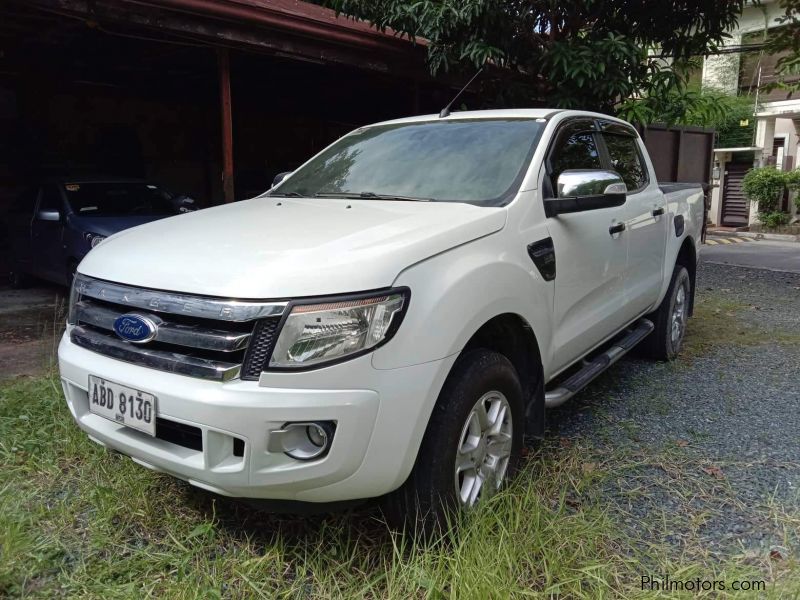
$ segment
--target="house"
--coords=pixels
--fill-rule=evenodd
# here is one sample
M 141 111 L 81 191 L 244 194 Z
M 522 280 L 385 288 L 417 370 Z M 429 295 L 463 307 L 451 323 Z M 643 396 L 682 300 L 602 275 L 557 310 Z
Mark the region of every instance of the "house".
M 734 227 L 747 226 L 757 221 L 757 211 L 742 194 L 742 181 L 746 172 L 754 166 L 774 165 L 779 169 L 786 170 L 798 167 L 798 150 L 800 126 L 800 92 L 793 92 L 780 88 L 765 92 L 764 86 L 776 81 L 775 68 L 781 55 L 768 55 L 763 49 L 763 43 L 775 28 L 782 25 L 777 19 L 784 13 L 776 0 L 762 0 L 761 5 L 747 4 L 739 20 L 738 29 L 730 32 L 731 36 L 721 54 L 705 57 L 702 72 L 702 89 L 712 89 L 730 94 L 748 94 L 752 96 L 755 128 L 750 144 L 715 148 L 714 187 L 709 218 L 713 224 Z M 793 214 L 797 211 L 787 197 L 783 199 L 783 208 Z

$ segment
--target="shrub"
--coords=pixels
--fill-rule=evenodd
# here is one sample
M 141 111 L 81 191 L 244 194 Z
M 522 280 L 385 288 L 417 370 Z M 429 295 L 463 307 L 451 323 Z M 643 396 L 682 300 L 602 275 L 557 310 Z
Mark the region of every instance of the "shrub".
M 774 228 L 785 225 L 789 223 L 789 214 L 781 211 L 776 211 L 767 213 L 759 212 L 759 219 L 764 226 L 768 228 Z
M 743 192 L 750 202 L 758 202 L 759 219 L 762 214 L 778 212 L 780 201 L 787 187 L 787 174 L 771 166 L 759 168 L 755 168 L 748 171 L 743 180 Z

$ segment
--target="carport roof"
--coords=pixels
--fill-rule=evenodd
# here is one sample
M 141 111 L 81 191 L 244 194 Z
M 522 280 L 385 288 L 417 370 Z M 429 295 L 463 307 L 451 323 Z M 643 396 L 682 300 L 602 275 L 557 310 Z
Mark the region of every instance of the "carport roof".
M 400 38 L 393 30 L 382 32 L 368 23 L 336 14 L 334 10 L 299 0 L 149 0 L 151 4 L 186 8 L 204 12 L 210 15 L 226 15 L 233 18 L 251 19 L 255 18 L 262 22 L 289 29 L 309 33 L 315 33 L 358 44 L 375 42 L 409 49 L 409 40 Z M 417 39 L 416 42 L 425 44 L 423 40 Z
M 163 35 L 188 43 L 240 48 L 246 50 L 267 52 L 319 62 L 340 62 L 363 68 L 390 71 L 400 62 L 421 73 L 425 72 L 424 40 L 403 38 L 391 30 L 380 31 L 368 23 L 336 14 L 333 10 L 297 0 L 29 0 L 21 3 L 60 15 L 76 17 L 93 26 L 105 27 L 109 23 L 118 28 L 144 28 L 158 31 Z

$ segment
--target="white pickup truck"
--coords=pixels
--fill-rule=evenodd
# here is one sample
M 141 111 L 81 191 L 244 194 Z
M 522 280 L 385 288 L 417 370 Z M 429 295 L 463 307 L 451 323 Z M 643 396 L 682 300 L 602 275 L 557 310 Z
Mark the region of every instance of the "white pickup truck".
M 470 507 L 506 483 L 518 467 L 524 438 L 543 435 L 546 408 L 561 404 L 638 343 L 655 359 L 672 359 L 679 352 L 693 304 L 696 266 L 704 216 L 701 186 L 659 186 L 643 143 L 631 125 L 605 115 L 565 110 L 497 110 L 414 117 L 358 128 L 316 155 L 260 197 L 151 223 L 116 234 L 94 248 L 80 264 L 72 290 L 67 328 L 58 352 L 66 401 L 77 423 L 94 441 L 127 455 L 141 465 L 179 477 L 202 489 L 232 497 L 267 499 L 293 510 L 381 497 L 389 519 L 438 519 L 453 507 Z

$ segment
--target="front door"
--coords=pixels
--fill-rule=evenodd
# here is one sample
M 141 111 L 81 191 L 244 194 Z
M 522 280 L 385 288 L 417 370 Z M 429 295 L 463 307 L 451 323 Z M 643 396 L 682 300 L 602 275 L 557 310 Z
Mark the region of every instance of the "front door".
M 745 174 L 753 165 L 746 163 L 730 163 L 726 163 L 722 199 L 722 225 L 726 226 L 737 227 L 747 226 L 749 222 L 749 202 L 745 197 L 742 189 L 742 185 Z
M 47 184 L 42 187 L 38 205 L 32 225 L 32 250 L 35 273 L 39 277 L 60 283 L 64 281 L 67 268 L 63 244 L 64 214 L 62 197 L 59 188 L 53 184 Z M 52 215 L 57 212 L 60 218 L 53 220 L 42 218 L 47 214 Z
M 624 326 L 625 275 L 627 262 L 627 237 L 623 233 L 610 233 L 609 228 L 626 220 L 624 206 L 558 215 L 547 220 L 547 226 L 553 242 L 557 264 L 556 268 L 554 310 L 554 368 L 559 370 L 578 358 L 588 349 L 596 345 Z M 558 174 L 568 169 L 599 169 L 603 167 L 599 149 L 599 133 L 592 119 L 577 119 L 566 122 L 558 132 L 547 159 L 547 186 L 556 191 Z

